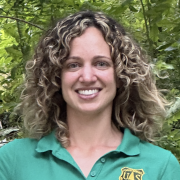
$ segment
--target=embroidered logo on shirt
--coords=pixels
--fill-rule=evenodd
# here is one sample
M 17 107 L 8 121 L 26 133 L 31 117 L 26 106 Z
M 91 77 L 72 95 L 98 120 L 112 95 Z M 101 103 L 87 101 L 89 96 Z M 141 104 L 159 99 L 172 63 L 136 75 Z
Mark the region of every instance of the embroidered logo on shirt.
M 120 176 L 119 175 L 119 180 L 142 180 L 142 176 L 145 174 L 143 170 L 144 169 L 133 169 L 126 167 L 125 167 L 121 169 L 122 172 Z

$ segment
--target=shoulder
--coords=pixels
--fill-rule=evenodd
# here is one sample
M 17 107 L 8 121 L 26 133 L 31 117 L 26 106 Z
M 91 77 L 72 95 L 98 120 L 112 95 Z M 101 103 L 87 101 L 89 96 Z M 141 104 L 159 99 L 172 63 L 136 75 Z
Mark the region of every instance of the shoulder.
M 11 160 L 16 157 L 18 156 L 22 157 L 26 154 L 31 154 L 35 151 L 38 141 L 38 140 L 27 138 L 23 139 L 16 139 L 0 148 L 0 154 L 1 154 L 0 158 L 1 160 L 4 159 Z
M 180 177 L 180 166 L 178 161 L 174 155 L 171 152 L 160 147 L 144 141 L 140 141 L 139 147 L 140 151 L 140 156 L 147 161 L 149 165 L 150 165 L 152 169 L 154 164 L 155 165 L 155 169 L 161 169 L 161 174 L 162 180 L 167 179 L 177 179 L 177 177 Z
M 29 149 L 30 146 L 32 148 L 30 148 L 31 150 L 34 146 L 35 148 L 38 142 L 38 140 L 27 138 L 23 138 L 25 139 L 16 139 L 12 141 L 0 148 L 0 151 L 1 153 L 4 152 L 8 150 L 9 151 L 14 150 L 12 151 L 16 150 L 20 150 Z
M 146 155 L 151 155 L 151 156 L 155 155 L 156 156 L 161 156 L 159 157 L 166 155 L 166 156 L 170 154 L 171 152 L 162 148 L 158 146 L 145 141 L 142 141 L 140 140 L 139 146 L 141 153 L 146 153 Z
M 21 167 L 25 159 L 29 159 L 29 156 L 33 156 L 31 155 L 35 153 L 35 148 L 37 144 L 37 140 L 30 139 L 26 138 L 28 139 L 17 139 L 7 144 L 0 148 L 0 179 L 4 180 L 5 179 L 11 179 L 15 175 L 13 175 L 15 171 L 16 167 Z
M 171 152 L 160 147 L 145 141 L 140 141 L 139 145 L 140 153 L 141 155 L 146 157 L 147 158 L 151 158 L 152 160 L 156 159 L 157 164 L 158 162 L 162 162 L 163 160 L 163 162 L 168 161 L 171 156 L 173 156 Z

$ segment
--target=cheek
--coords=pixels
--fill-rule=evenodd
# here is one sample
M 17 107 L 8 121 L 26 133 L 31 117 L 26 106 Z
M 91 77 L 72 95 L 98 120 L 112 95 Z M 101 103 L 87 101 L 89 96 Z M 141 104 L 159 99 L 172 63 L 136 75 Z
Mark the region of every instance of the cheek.
M 66 82 L 62 81 L 61 86 L 61 90 L 62 96 L 65 102 L 68 103 L 70 95 L 69 92 L 68 88 L 68 84 Z
M 68 86 L 69 83 L 69 80 L 67 74 L 66 73 L 62 73 L 61 78 L 61 86 L 63 98 L 66 99 L 65 95 L 66 97 L 66 94 L 69 84 Z
M 66 72 L 62 72 L 61 77 L 61 84 L 62 86 L 66 86 L 71 79 L 70 76 L 70 74 Z
M 73 85 L 77 82 L 78 78 L 78 73 L 76 73 L 64 72 L 63 74 L 62 72 L 61 79 L 61 87 L 65 94 L 67 92 L 65 91 L 69 91 L 68 90 L 73 88 Z

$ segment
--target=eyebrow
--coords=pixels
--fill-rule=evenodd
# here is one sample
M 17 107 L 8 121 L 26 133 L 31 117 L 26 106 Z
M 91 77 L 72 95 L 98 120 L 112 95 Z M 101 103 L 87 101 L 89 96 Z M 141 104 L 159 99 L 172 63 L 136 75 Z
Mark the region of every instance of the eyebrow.
M 82 57 L 77 56 L 71 56 L 67 58 L 67 60 L 72 59 L 78 60 L 83 58 L 80 58 Z M 105 58 L 111 60 L 112 60 L 112 59 L 106 56 L 96 55 L 98 56 L 96 56 L 92 59 Z
M 71 56 L 67 58 L 67 60 L 72 59 L 76 59 L 74 60 L 78 59 L 82 59 L 80 57 L 76 56 Z

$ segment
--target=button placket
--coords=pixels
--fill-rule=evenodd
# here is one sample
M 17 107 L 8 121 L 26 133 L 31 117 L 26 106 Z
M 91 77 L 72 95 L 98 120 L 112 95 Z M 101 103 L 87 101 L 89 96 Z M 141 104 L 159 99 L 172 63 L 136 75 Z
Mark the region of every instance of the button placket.
M 101 162 L 104 163 L 105 163 L 106 159 L 105 161 L 105 158 L 101 158 Z
M 93 171 L 90 173 L 91 177 L 95 177 L 96 175 L 96 171 Z
M 89 174 L 89 178 L 86 179 L 88 180 L 92 180 L 92 179 L 96 180 L 94 179 L 98 178 L 99 175 L 107 159 L 103 157 L 101 157 L 95 164 L 91 170 L 91 172 Z

